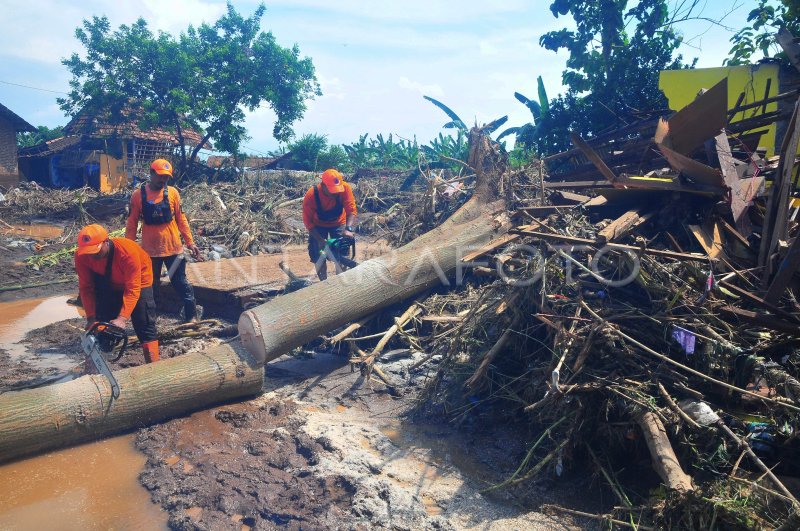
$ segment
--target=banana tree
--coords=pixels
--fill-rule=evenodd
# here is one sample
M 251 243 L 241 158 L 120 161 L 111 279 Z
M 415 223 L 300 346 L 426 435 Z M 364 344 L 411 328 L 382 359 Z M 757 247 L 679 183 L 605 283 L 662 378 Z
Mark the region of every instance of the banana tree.
M 512 127 L 505 130 L 498 136 L 497 141 L 511 134 L 516 134 L 516 143 L 528 150 L 533 149 L 539 130 L 539 126 L 541 122 L 549 113 L 549 106 L 547 94 L 543 82 L 542 77 L 538 76 L 537 81 L 538 97 L 538 101 L 530 99 L 518 92 L 514 93 L 515 98 L 529 109 L 533 118 L 533 122 L 517 127 Z

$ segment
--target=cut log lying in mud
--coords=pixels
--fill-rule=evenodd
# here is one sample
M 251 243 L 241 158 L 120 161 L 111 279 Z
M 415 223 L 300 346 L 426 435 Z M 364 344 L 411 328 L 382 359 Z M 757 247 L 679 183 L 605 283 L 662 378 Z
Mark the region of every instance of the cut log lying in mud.
M 474 129 L 470 134 L 469 166 L 475 170 L 477 181 L 474 196 L 441 225 L 390 254 L 364 262 L 357 267 L 299 291 L 278 297 L 245 312 L 240 316 L 239 329 L 242 342 L 258 361 L 267 362 L 327 332 L 394 304 L 412 297 L 437 284 L 448 283 L 464 255 L 490 241 L 508 229 L 508 218 L 505 214 L 505 202 L 500 198 L 509 191 L 503 187 L 502 176 L 505 171 L 507 157 L 484 135 Z
M 263 386 L 263 367 L 253 362 L 247 353 L 224 344 L 179 357 L 113 372 L 121 389 L 120 397 L 113 399 L 109 382 L 101 375 L 84 376 L 70 382 L 33 389 L 0 394 L 0 462 L 6 461 L 100 438 L 194 411 L 213 404 L 260 393 Z

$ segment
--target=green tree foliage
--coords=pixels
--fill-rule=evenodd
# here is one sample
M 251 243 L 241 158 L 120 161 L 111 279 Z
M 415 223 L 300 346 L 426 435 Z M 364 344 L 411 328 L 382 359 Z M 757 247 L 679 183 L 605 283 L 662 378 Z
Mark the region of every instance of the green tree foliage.
M 360 136 L 358 142 L 343 146 L 351 165 L 354 169 L 365 168 L 407 169 L 417 167 L 418 161 L 419 147 L 416 140 L 408 140 L 401 138 L 395 140 L 391 133 L 386 138 L 380 133 L 373 139 L 369 139 L 368 133 Z
M 509 128 L 502 132 L 497 138 L 498 141 L 508 135 L 513 134 L 516 136 L 515 145 L 515 149 L 519 148 L 523 151 L 530 151 L 535 148 L 535 144 L 538 134 L 539 125 L 545 115 L 549 113 L 549 102 L 542 78 L 540 75 L 537 79 L 537 89 L 538 101 L 530 99 L 518 92 L 514 93 L 515 98 L 528 108 L 532 115 L 533 121 L 522 126 Z
M 575 131 L 584 136 L 593 136 L 607 129 L 617 127 L 632 120 L 638 111 L 666 108 L 666 101 L 658 86 L 658 74 L 659 70 L 685 67 L 681 55 L 674 56 L 681 39 L 671 21 L 666 0 L 641 0 L 635 3 L 624 0 L 555 0 L 549 8 L 555 17 L 571 15 L 577 25 L 575 30 L 563 29 L 546 33 L 540 39 L 540 45 L 551 51 L 566 50 L 570 53 L 562 79 L 568 88 L 567 93 L 551 101 L 549 111 L 540 121 L 534 147 L 541 154 L 557 152 L 570 148 L 568 131 Z
M 784 27 L 795 37 L 800 36 L 800 4 L 795 0 L 783 0 L 779 2 L 774 0 L 759 0 L 758 6 L 749 13 L 747 19 L 748 25 L 739 30 L 731 39 L 732 47 L 724 64 L 733 65 L 748 64 L 755 59 L 756 54 L 760 51 L 763 58 L 775 58 L 788 64 L 788 59 L 777 41 L 775 36 L 780 28 Z
M 287 151 L 291 152 L 291 168 L 308 171 L 323 171 L 329 168 L 336 168 L 346 172 L 349 168 L 349 161 L 344 149 L 340 146 L 328 146 L 327 138 L 323 135 L 311 134 L 306 134 L 299 139 L 288 144 Z
M 72 74 L 70 95 L 58 100 L 62 110 L 73 116 L 84 110 L 93 113 L 109 112 L 114 121 L 123 121 L 132 109 L 141 109 L 140 126 L 165 128 L 175 132 L 181 142 L 181 171 L 186 172 L 196 159 L 200 145 L 188 153 L 181 132 L 188 128 L 203 132 L 205 140 L 211 140 L 218 150 L 235 153 L 247 134 L 243 124 L 246 110 L 254 110 L 266 102 L 278 117 L 272 132 L 277 140 L 287 141 L 292 135 L 291 124 L 304 115 L 306 99 L 321 94 L 310 58 L 301 58 L 298 47 L 286 48 L 279 45 L 272 34 L 259 30 L 265 7 L 262 3 L 251 17 L 243 18 L 229 2 L 226 14 L 213 24 L 203 24 L 196 28 L 191 26 L 177 38 L 162 32 L 155 36 L 142 18 L 130 26 L 122 25 L 113 32 L 106 17 L 93 17 L 76 30 L 76 36 L 85 49 L 84 57 L 76 54 L 62 61 Z
M 18 148 L 22 148 L 34 146 L 43 142 L 63 136 L 63 126 L 58 126 L 52 129 L 46 126 L 38 126 L 36 132 L 28 132 L 18 133 L 16 138 Z

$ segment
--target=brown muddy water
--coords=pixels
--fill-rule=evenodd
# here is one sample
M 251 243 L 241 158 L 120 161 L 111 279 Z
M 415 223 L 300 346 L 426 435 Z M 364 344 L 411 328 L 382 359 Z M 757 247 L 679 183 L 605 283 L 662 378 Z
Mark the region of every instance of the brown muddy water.
M 151 503 L 149 493 L 138 481 L 138 476 L 146 461 L 146 457 L 134 448 L 134 435 L 124 435 L 0 466 L 0 529 L 5 531 L 50 530 L 154 530 L 167 529 L 167 513 Z
M 71 448 L 0 466 L 0 530 L 53 530 L 166 529 L 167 514 L 151 502 L 149 494 L 139 483 L 138 478 L 147 458 L 135 449 L 133 434 Z M 75 364 L 66 355 L 53 355 L 38 359 L 19 343 L 29 331 L 60 321 L 82 316 L 80 309 L 67 304 L 68 295 L 41 299 L 31 299 L 0 303 L 0 347 L 11 355 L 11 363 L 24 360 L 32 365 L 61 368 Z
M 42 240 L 56 238 L 60 237 L 63 232 L 63 227 L 56 225 L 44 223 L 32 223 L 34 224 L 14 225 L 0 224 L 0 235 L 12 237 L 16 237 L 29 239 Z
M 74 363 L 65 356 L 56 355 L 41 359 L 31 356 L 25 346 L 19 343 L 25 336 L 27 332 L 60 321 L 84 316 L 81 309 L 66 303 L 70 295 L 63 295 L 49 298 L 27 299 L 0 303 L 0 348 L 4 350 L 10 355 L 13 362 L 23 359 L 34 366 L 43 367 L 53 367 L 63 369 L 69 368 Z M 76 329 L 76 336 L 81 332 Z

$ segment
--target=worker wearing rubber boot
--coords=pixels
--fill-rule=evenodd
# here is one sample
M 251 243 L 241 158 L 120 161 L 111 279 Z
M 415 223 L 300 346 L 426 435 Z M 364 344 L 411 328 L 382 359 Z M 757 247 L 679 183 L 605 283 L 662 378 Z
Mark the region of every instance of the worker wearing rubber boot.
M 325 280 L 327 276 L 326 256 L 322 253 L 328 238 L 344 236 L 353 237 L 353 227 L 357 214 L 357 210 L 355 200 L 351 186 L 343 180 L 342 174 L 334 169 L 328 169 L 321 174 L 321 182 L 309 189 L 306 193 L 303 200 L 303 222 L 309 233 L 308 251 L 311 262 L 315 264 L 317 275 L 320 280 Z
M 141 246 L 151 257 L 154 276 L 153 291 L 157 303 L 162 268 L 166 266 L 168 276 L 173 287 L 183 302 L 184 312 L 184 321 L 189 322 L 197 319 L 197 308 L 192 287 L 186 276 L 186 262 L 181 238 L 195 260 L 201 260 L 200 252 L 194 242 L 188 221 L 183 211 L 179 192 L 166 184 L 172 175 L 172 166 L 166 159 L 157 159 L 151 165 L 149 183 L 143 185 L 132 194 L 125 237 L 135 241 L 140 218 L 142 220 L 141 239 Z
M 130 320 L 142 346 L 145 359 L 148 363 L 160 360 L 156 324 L 156 308 L 153 296 L 153 274 L 150 256 L 135 242 L 125 238 L 111 238 L 101 225 L 93 224 L 85 227 L 78 233 L 78 244 L 75 254 L 75 268 L 78 274 L 80 295 L 87 319 L 87 329 L 96 321 L 104 321 L 124 329 Z

